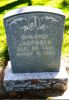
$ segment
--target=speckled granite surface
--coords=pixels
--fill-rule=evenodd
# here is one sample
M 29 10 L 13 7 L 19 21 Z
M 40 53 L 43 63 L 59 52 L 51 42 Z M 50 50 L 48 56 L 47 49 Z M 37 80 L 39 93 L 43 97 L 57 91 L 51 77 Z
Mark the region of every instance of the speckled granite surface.
M 50 88 L 53 89 L 62 90 L 66 90 L 67 86 L 67 74 L 65 69 L 64 66 L 60 68 L 60 72 L 49 72 L 35 73 L 13 73 L 12 71 L 11 62 L 9 61 L 4 73 L 4 86 L 7 92 L 11 91 L 9 92 L 16 91 L 14 92 L 19 91 L 33 90 L 37 90 L 50 89 Z

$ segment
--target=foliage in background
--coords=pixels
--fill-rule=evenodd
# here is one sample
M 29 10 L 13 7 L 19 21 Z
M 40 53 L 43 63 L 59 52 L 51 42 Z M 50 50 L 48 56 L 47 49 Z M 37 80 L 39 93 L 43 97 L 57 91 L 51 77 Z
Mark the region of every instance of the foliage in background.
M 5 31 L 4 28 L 3 19 L 5 14 L 9 11 L 13 9 L 24 7 L 24 6 L 41 5 L 49 6 L 59 8 L 64 12 L 66 17 L 65 22 L 65 27 L 64 36 L 62 48 L 62 55 L 67 55 L 68 57 L 69 53 L 69 0 L 0 0 L 0 60 L 2 60 L 9 59 L 7 46 L 6 37 Z

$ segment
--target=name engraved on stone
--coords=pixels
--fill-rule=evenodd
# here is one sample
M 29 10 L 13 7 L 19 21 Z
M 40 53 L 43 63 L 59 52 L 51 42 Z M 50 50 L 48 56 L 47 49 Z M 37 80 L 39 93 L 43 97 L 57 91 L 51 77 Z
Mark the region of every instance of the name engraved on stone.
M 21 37 L 20 41 L 21 40 L 20 44 L 19 42 L 18 45 L 16 52 L 16 56 L 32 56 L 35 51 L 38 56 L 41 55 L 42 52 L 42 55 L 53 55 L 54 57 L 54 47 L 52 45 L 52 41 L 50 41 L 47 34 L 43 34 L 39 35 L 41 34 L 37 35 L 24 35 L 24 33 Z M 41 47 L 42 51 L 40 53 L 40 49 Z

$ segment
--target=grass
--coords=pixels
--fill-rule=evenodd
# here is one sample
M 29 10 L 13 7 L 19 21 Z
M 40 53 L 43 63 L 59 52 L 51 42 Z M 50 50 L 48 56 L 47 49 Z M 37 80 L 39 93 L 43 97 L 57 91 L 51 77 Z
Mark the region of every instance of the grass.
M 62 54 L 65 55 L 69 55 L 69 34 L 64 34 L 64 36 L 62 48 Z
M 0 0 L 0 60 L 8 60 L 9 59 L 7 46 L 6 37 L 5 30 L 4 29 L 3 18 L 6 13 L 11 10 L 17 8 L 19 8 L 30 5 L 43 5 L 50 6 L 54 7 L 59 8 L 64 12 L 66 17 L 65 24 L 65 29 L 63 41 L 62 50 L 62 55 L 65 56 L 63 55 L 67 56 L 65 55 L 69 56 L 69 9 L 68 11 L 69 7 L 69 0 Z

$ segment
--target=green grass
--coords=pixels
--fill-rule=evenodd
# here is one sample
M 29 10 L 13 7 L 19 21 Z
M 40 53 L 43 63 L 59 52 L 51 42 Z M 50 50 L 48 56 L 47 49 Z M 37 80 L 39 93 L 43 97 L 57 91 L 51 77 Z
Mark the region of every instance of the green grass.
M 69 34 L 64 34 L 64 36 L 62 48 L 62 54 L 65 55 L 69 55 Z
M 69 0 L 20 0 L 20 2 L 19 3 L 15 5 L 11 4 L 12 3 L 18 1 L 16 0 L 0 0 L 0 13 L 1 11 L 0 16 L 0 60 L 2 60 L 9 59 L 8 54 L 7 46 L 6 37 L 4 26 L 3 22 L 3 18 L 5 14 L 9 11 L 13 9 L 19 8 L 30 5 L 30 4 L 33 5 L 43 5 L 50 6 L 54 7 L 59 8 L 62 10 L 64 11 L 62 12 L 64 12 L 66 17 L 65 24 L 65 28 L 63 41 L 62 50 L 62 55 L 64 56 L 65 55 L 66 56 L 67 55 L 68 57 L 69 53 L 69 9 L 68 11 L 69 7 Z M 10 4 L 12 5 L 7 5 Z

